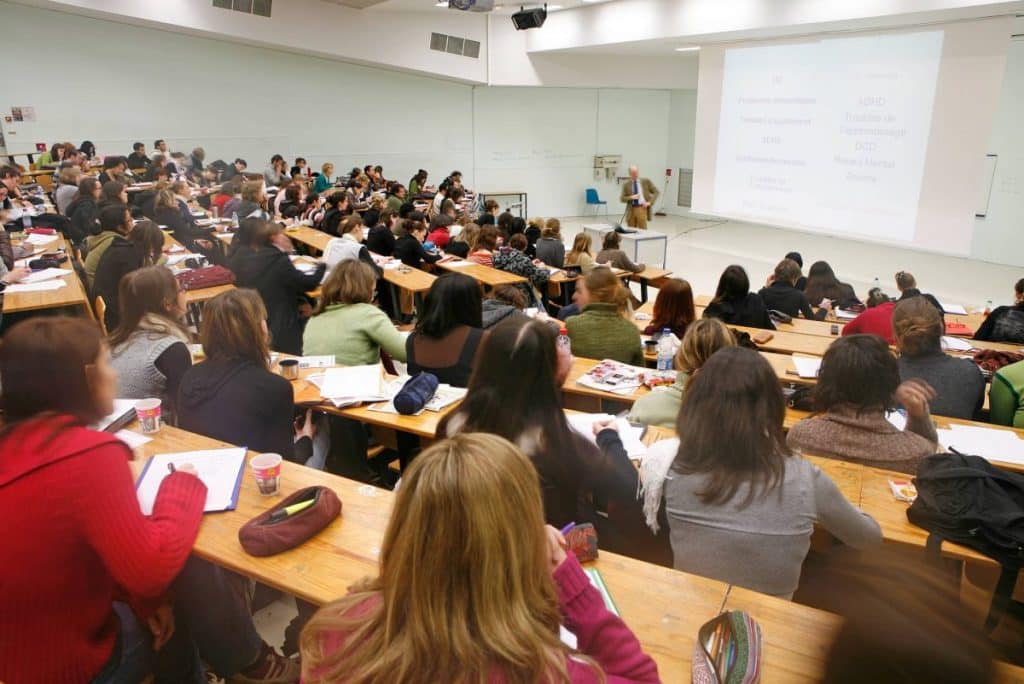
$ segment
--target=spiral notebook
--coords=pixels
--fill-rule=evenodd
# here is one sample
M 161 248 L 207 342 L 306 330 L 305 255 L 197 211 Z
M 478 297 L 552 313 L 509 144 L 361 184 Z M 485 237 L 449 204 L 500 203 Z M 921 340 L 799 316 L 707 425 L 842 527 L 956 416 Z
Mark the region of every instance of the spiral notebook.
M 216 512 L 236 509 L 242 477 L 246 461 L 247 447 L 237 447 L 155 455 L 148 461 L 137 482 L 137 494 L 143 515 L 151 515 L 157 493 L 164 478 L 171 474 L 167 464 L 178 466 L 188 463 L 196 468 L 198 476 L 207 487 L 207 496 L 204 507 L 204 512 Z

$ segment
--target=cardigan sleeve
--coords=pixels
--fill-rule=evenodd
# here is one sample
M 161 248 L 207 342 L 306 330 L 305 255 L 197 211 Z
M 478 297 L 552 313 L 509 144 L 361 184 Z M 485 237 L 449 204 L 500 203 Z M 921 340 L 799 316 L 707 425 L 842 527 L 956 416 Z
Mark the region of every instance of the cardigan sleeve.
M 81 518 L 86 538 L 120 587 L 134 596 L 145 598 L 159 598 L 180 571 L 192 550 L 205 504 L 206 486 L 195 476 L 182 472 L 167 475 L 160 485 L 151 516 L 147 518 L 141 513 L 125 450 L 121 445 L 107 444 L 93 450 L 76 473 L 77 491 L 82 493 L 74 505 Z
M 368 317 L 367 324 L 369 334 L 372 340 L 386 351 L 394 359 L 404 363 L 407 359 L 405 339 L 394 326 L 383 311 L 375 308 L 372 317 Z
M 879 524 L 870 516 L 854 507 L 842 494 L 832 479 L 815 465 L 811 464 L 813 475 L 813 490 L 817 520 L 832 534 L 845 544 L 854 548 L 862 548 L 881 543 L 882 535 Z

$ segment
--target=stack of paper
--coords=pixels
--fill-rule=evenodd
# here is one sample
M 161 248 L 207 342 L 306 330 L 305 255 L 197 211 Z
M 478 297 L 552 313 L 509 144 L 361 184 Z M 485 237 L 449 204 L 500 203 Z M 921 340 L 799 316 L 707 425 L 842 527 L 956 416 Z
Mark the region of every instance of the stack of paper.
M 791 358 L 796 369 L 799 377 L 804 378 L 815 379 L 818 377 L 822 359 L 819 357 L 813 357 L 799 356 L 794 354 Z
M 25 284 L 41 282 L 73 274 L 71 269 L 51 268 L 47 268 L 42 270 L 36 271 L 24 277 L 20 282 Z
M 947 449 L 953 448 L 962 453 L 981 456 L 991 461 L 1011 463 L 1024 465 L 1024 442 L 1011 430 L 952 424 L 950 428 L 938 430 L 940 444 Z
M 942 349 L 948 351 L 959 351 L 963 352 L 970 351 L 973 347 L 970 341 L 961 338 L 948 336 L 942 336 L 941 341 Z
M 852 319 L 856 318 L 859 314 L 855 312 L 850 311 L 837 308 L 834 310 L 835 314 L 838 319 Z
M 962 305 L 950 304 L 945 303 L 940 301 L 943 311 L 948 314 L 967 315 L 968 313 L 966 309 Z
M 322 384 L 319 385 L 322 397 L 329 400 L 338 407 L 366 402 L 384 401 L 393 397 L 393 391 L 390 395 L 383 378 L 381 364 L 327 369 L 322 378 Z
M 54 280 L 47 280 L 42 282 L 30 283 L 21 283 L 10 285 L 5 289 L 5 293 L 21 293 L 50 291 L 59 289 L 63 287 L 67 286 L 67 282 L 62 279 L 56 279 Z
M 566 417 L 571 428 L 591 441 L 596 443 L 596 438 L 593 432 L 593 426 L 595 422 L 615 420 L 619 435 L 625 449 L 630 458 L 640 458 L 647 450 L 641 439 L 644 433 L 644 427 L 634 427 L 625 418 L 616 418 L 608 414 L 576 413 L 569 413 Z
M 194 466 L 200 479 L 207 486 L 207 494 L 204 511 L 208 512 L 234 510 L 237 504 L 238 493 L 245 464 L 246 447 L 232 448 L 165 454 L 154 456 L 147 464 L 137 483 L 137 494 L 143 515 L 151 515 L 156 496 L 163 479 L 170 474 L 169 464 L 176 466 L 190 464 Z
M 202 254 L 198 254 L 186 252 L 169 256 L 166 261 L 168 266 L 174 266 L 190 258 L 203 258 Z
M 23 240 L 25 243 L 38 246 L 43 245 L 47 245 L 59 239 L 58 235 L 31 234 Z

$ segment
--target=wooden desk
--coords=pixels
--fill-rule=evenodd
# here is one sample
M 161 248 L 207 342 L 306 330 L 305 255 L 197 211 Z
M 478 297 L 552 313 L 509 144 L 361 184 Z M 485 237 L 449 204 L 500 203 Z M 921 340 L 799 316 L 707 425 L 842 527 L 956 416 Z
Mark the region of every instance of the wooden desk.
M 578 379 L 600 362 L 600 360 L 581 358 L 575 357 L 569 374 L 562 388 L 562 393 L 580 398 L 576 401 L 567 401 L 571 408 L 596 412 L 601 412 L 602 401 L 609 401 L 632 405 L 636 400 L 650 392 L 646 386 L 642 386 L 625 395 L 617 394 L 594 389 L 578 384 Z
M 79 277 L 73 270 L 72 259 L 72 251 L 64 239 L 55 234 L 52 242 L 36 247 L 36 254 L 54 250 L 62 246 L 70 259 L 59 267 L 73 272 L 61 277 L 66 286 L 57 289 L 31 292 L 8 292 L 3 297 L 3 312 L 8 314 L 28 311 L 72 307 L 81 307 L 89 318 L 94 318 L 93 309 L 86 295 L 84 286 Z
M 437 277 L 425 271 L 403 265 L 399 268 L 384 269 L 382 279 L 391 287 L 392 301 L 397 308 L 400 301 L 397 290 L 403 290 L 411 293 L 417 311 L 423 311 L 423 297 L 433 284 Z
M 236 510 L 204 515 L 195 547 L 198 556 L 319 606 L 345 594 L 348 586 L 363 577 L 375 574 L 382 540 L 395 497 L 391 492 L 286 462 L 282 464 L 281 496 L 261 497 L 247 466 Z M 721 610 L 728 590 L 727 584 L 604 552 L 596 563 L 624 620 L 639 638 L 646 652 L 657 661 L 662 679 L 667 682 L 686 682 L 697 629 Z M 261 559 L 245 554 L 237 540 L 237 531 L 243 524 L 294 491 L 313 484 L 330 487 L 343 501 L 342 515 L 318 535 L 293 550 Z M 140 449 L 145 458 L 161 453 L 217 448 L 231 445 L 166 426 Z M 137 476 L 145 463 L 140 460 L 131 464 Z
M 284 234 L 294 241 L 307 246 L 318 252 L 322 253 L 330 241 L 334 236 L 314 228 L 300 225 L 301 226 L 285 227 Z
M 186 300 L 189 306 L 190 312 L 194 319 L 197 329 L 200 321 L 200 310 L 198 305 L 207 301 L 222 293 L 235 289 L 233 284 L 221 285 L 198 289 L 190 290 L 186 291 Z M 181 254 L 183 250 L 187 251 L 181 243 L 174 238 L 169 232 L 164 232 L 164 252 L 168 254 Z M 169 251 L 173 248 L 182 248 L 172 253 Z
M 666 278 L 672 275 L 672 271 L 664 269 L 648 266 L 642 272 L 630 274 L 628 280 L 636 280 L 640 285 L 641 295 L 640 299 L 642 303 L 648 302 L 648 286 L 651 282 Z
M 470 262 L 467 266 L 453 267 L 448 263 L 439 263 L 435 265 L 449 272 L 461 273 L 475 279 L 482 284 L 491 288 L 503 285 L 524 283 L 528 282 L 526 278 L 494 268 Z

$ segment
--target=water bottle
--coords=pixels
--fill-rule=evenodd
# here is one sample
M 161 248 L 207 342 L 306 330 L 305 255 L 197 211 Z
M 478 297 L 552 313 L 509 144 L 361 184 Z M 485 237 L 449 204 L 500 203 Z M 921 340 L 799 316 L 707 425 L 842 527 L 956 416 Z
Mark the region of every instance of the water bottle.
M 993 302 L 990 298 L 986 303 L 984 311 L 984 315 L 987 316 L 992 312 L 993 306 Z
M 27 212 L 22 215 L 22 224 L 24 229 L 32 228 L 32 218 Z
M 571 351 L 571 342 L 567 332 L 567 328 L 563 325 L 560 329 L 557 341 L 557 348 L 563 349 L 567 352 Z
M 657 371 L 668 371 L 672 370 L 674 353 L 671 338 L 671 330 L 667 328 L 663 330 L 657 345 Z
M 232 222 L 232 226 L 237 229 L 239 226 L 239 220 L 237 212 L 233 212 L 231 218 Z

